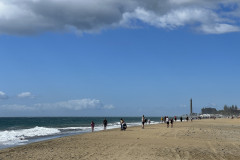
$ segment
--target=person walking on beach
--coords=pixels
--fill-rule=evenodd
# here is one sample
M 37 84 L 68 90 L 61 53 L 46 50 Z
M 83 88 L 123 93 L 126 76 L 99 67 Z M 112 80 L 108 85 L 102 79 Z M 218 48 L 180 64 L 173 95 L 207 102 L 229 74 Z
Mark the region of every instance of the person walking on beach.
M 161 117 L 161 122 L 163 122 L 163 117 Z
M 183 119 L 181 116 L 180 119 L 181 123 Z
M 167 128 L 169 128 L 169 120 L 168 115 L 166 118 Z
M 94 132 L 94 128 L 95 124 L 92 120 L 91 124 L 92 132 Z
M 175 123 L 177 119 L 177 118 L 175 115 Z
M 105 129 L 106 131 L 107 123 L 106 117 L 103 122 L 104 127 L 104 131 Z
M 171 128 L 173 128 L 173 117 L 170 122 L 171 122 Z
M 142 119 L 142 129 L 144 129 L 145 118 L 143 114 Z
M 124 120 L 121 118 L 120 120 L 121 130 L 123 130 L 123 126 Z

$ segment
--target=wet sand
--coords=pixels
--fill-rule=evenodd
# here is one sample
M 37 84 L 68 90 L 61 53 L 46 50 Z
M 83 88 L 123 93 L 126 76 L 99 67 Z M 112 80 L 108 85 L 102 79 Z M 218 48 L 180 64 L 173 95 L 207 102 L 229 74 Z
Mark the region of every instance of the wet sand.
M 46 141 L 39 142 L 17 147 L 0 150 L 0 160 L 36 160 L 44 159 L 49 160 L 53 159 L 58 160 L 58 159 L 105 160 L 118 160 L 122 159 L 129 160 L 138 159 L 147 160 L 161 160 L 186 159 L 219 160 L 224 159 L 231 160 L 236 160 L 240 159 L 240 119 L 218 119 L 214 120 L 195 120 L 192 122 L 180 122 L 174 123 L 174 128 L 167 128 L 166 124 L 146 125 L 144 130 L 140 126 L 128 128 L 125 132 L 118 129 L 89 133 L 74 136 L 64 137 Z

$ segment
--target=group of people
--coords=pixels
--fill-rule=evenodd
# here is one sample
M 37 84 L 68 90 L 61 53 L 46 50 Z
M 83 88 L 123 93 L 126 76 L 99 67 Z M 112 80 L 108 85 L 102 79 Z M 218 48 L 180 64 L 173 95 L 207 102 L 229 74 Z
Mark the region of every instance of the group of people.
M 173 125 L 173 118 L 172 118 L 169 120 L 169 119 L 166 115 L 164 118 L 164 122 L 167 123 L 167 128 L 169 128 L 169 122 L 170 120 L 171 126 L 172 129 Z M 181 115 L 180 119 L 181 123 L 183 121 L 183 117 Z M 187 115 L 186 119 L 187 123 L 189 121 L 189 117 Z M 175 115 L 174 119 L 176 123 L 177 120 L 177 117 Z M 161 122 L 163 122 L 163 118 L 161 116 Z M 193 119 L 191 116 L 190 118 L 191 122 Z
M 166 122 L 166 120 L 167 116 L 163 117 L 161 117 L 161 122 Z M 177 117 L 175 115 L 174 117 L 175 123 L 177 121 Z M 182 116 L 179 118 L 181 122 L 183 121 L 183 117 Z M 188 115 L 185 119 L 187 122 L 189 119 Z M 191 116 L 190 120 L 192 121 L 193 120 Z
M 107 124 L 108 123 L 106 119 L 106 117 L 103 121 L 104 130 L 106 130 Z M 92 132 L 94 132 L 94 130 L 95 124 L 92 120 L 91 125 Z
M 161 117 L 161 122 L 165 122 L 167 124 L 167 128 L 169 128 L 169 124 L 171 123 L 171 128 L 173 128 L 173 123 L 175 119 L 175 123 L 177 121 L 177 117 L 175 115 L 174 118 L 169 119 L 168 116 L 163 117 L 165 118 Z M 127 126 L 124 120 L 121 118 L 120 120 L 121 130 L 126 130 Z M 143 114 L 141 121 L 142 123 L 142 129 L 144 129 L 144 126 L 146 122 L 147 124 L 147 120 Z M 104 130 L 106 130 L 107 124 L 108 123 L 106 119 L 106 117 L 103 121 Z M 95 124 L 92 120 L 91 124 L 92 132 L 94 131 Z M 183 117 L 180 117 L 180 121 L 182 122 L 183 121 Z M 186 121 L 190 120 L 188 119 L 190 118 L 186 117 Z M 149 125 L 151 121 L 150 120 L 149 118 L 148 121 Z M 192 117 L 191 120 L 192 122 Z
M 169 128 L 169 121 L 171 124 L 171 128 L 173 128 L 173 118 L 172 118 L 169 120 L 168 116 L 165 116 L 164 118 L 164 122 L 167 123 L 167 128 Z M 147 120 L 144 116 L 143 114 L 142 119 L 142 129 L 144 129 L 144 125 L 147 121 Z M 177 117 L 176 116 L 174 117 L 175 121 L 177 121 Z M 161 122 L 163 122 L 163 117 L 161 117 Z M 182 123 L 182 116 L 180 119 Z M 150 125 L 150 121 L 149 119 L 149 123 Z
M 165 119 L 165 121 L 167 124 L 167 128 L 169 128 L 169 122 L 170 120 L 171 126 L 172 129 L 173 127 L 173 118 L 172 118 L 169 120 L 168 115 Z M 175 121 L 176 121 L 176 120 L 175 119 Z
M 121 118 L 120 120 L 121 130 L 126 130 L 127 126 L 124 120 Z M 106 130 L 108 122 L 107 123 L 106 117 L 103 121 L 104 130 Z M 92 132 L 94 132 L 94 130 L 95 124 L 92 120 L 91 125 Z
M 149 125 L 151 122 L 151 120 L 144 117 L 144 114 L 142 117 L 141 123 L 142 121 L 142 129 L 144 129 L 144 124 L 148 122 Z

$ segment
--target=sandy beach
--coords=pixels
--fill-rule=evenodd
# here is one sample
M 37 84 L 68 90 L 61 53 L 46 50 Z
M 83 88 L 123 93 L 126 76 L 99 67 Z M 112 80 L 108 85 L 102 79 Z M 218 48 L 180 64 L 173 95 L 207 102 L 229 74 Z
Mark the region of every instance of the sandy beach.
M 201 159 L 206 160 L 215 159 L 219 160 L 224 159 L 230 160 L 231 159 L 235 160 L 240 159 L 240 119 L 217 119 L 215 120 L 195 120 L 192 122 L 180 122 L 174 123 L 174 128 L 167 128 L 166 124 L 146 125 L 144 130 L 140 126 L 128 128 L 125 132 L 118 129 L 96 132 L 73 136 L 59 138 L 51 140 L 39 142 L 17 147 L 0 150 L 0 160 L 30 160 L 44 159 L 48 160 L 53 159 L 77 159 L 102 160 L 139 159 L 159 160 L 186 159 Z

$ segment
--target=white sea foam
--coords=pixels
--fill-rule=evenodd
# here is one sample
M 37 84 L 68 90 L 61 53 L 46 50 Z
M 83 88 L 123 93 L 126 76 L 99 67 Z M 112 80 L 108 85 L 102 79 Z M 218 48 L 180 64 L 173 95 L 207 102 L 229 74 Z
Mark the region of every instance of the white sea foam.
M 57 128 L 60 130 L 87 130 L 91 128 L 92 127 L 68 127 L 64 128 Z
M 14 145 L 23 143 L 29 141 L 25 139 L 28 138 L 42 136 L 52 135 L 55 134 L 60 133 L 60 130 L 53 128 L 37 127 L 33 127 L 35 128 L 27 129 L 18 130 L 2 131 L 0 133 L 0 144 L 7 145 Z
M 89 127 L 73 127 L 57 128 L 53 128 L 39 127 L 37 126 L 33 128 L 28 129 L 14 130 L 0 131 L 0 147 L 1 149 L 1 145 L 7 145 L 7 146 L 11 145 L 16 146 L 14 145 L 19 145 L 28 143 L 29 139 L 30 138 L 34 138 L 42 136 L 48 136 L 57 135 L 61 136 L 62 134 L 65 135 L 69 133 L 72 134 L 76 134 L 86 132 L 91 132 L 91 128 L 89 124 Z M 114 122 L 112 123 L 108 123 L 107 128 L 107 129 L 111 129 L 120 128 L 120 122 Z M 140 126 L 141 124 L 141 122 L 134 122 L 130 123 L 126 122 L 128 127 L 135 126 Z M 102 124 L 101 125 L 97 124 L 99 125 L 95 125 L 94 129 L 95 131 L 99 131 L 104 130 L 104 128 Z M 160 122 L 151 121 L 151 124 L 156 124 Z

